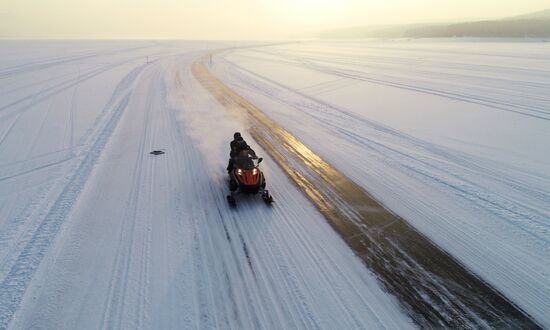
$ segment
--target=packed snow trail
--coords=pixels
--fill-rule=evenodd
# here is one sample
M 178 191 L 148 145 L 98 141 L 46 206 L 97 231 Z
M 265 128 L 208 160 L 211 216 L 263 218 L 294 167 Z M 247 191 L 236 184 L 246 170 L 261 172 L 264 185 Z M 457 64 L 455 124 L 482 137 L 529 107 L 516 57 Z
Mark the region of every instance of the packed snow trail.
M 255 105 L 309 148 L 396 213 L 527 312 L 546 327 L 550 327 L 550 156 L 546 141 L 550 141 L 550 123 L 546 118 L 550 109 L 550 44 L 546 42 L 494 40 L 379 40 L 375 41 L 316 41 L 230 51 L 214 57 L 210 69 L 224 83 Z
M 15 152 L 1 158 L 2 182 L 0 192 L 6 199 L 0 203 L 1 262 L 0 267 L 0 328 L 101 329 L 205 329 L 224 328 L 257 329 L 413 328 L 414 324 L 402 310 L 395 298 L 383 291 L 376 279 L 325 221 L 322 216 L 263 151 L 254 145 L 256 152 L 265 158 L 262 166 L 277 203 L 269 209 L 260 198 L 241 199 L 237 210 L 230 209 L 226 203 L 228 142 L 234 131 L 239 130 L 251 141 L 244 125 L 230 114 L 194 80 L 189 69 L 191 62 L 207 49 L 218 48 L 224 44 L 158 43 L 146 52 L 159 53 L 151 64 L 144 64 L 143 57 L 112 74 L 92 77 L 77 88 L 56 89 L 57 96 L 41 97 L 41 92 L 56 84 L 47 77 L 58 74 L 69 81 L 79 82 L 77 68 L 64 69 L 61 61 L 43 59 L 20 65 L 21 70 L 12 71 L 11 86 L 6 85 L 6 110 L 18 129 L 11 129 L 10 121 L 1 121 L 2 151 L 26 150 L 22 155 Z M 49 121 L 44 104 L 57 97 L 63 100 L 51 110 L 61 112 Z M 13 75 L 23 74 L 24 68 L 38 80 L 22 82 Z M 48 134 L 38 129 L 35 135 L 18 131 L 44 126 Z M 163 149 L 166 154 L 154 156 L 149 151 Z M 14 100 L 22 99 L 27 92 L 27 101 L 7 105 Z M 34 100 L 38 102 L 31 108 L 24 108 Z M 50 64 L 56 67 L 53 73 L 47 70 Z M 33 120 L 46 115 L 44 122 Z M 96 62 L 112 62 L 111 57 Z
M 229 110 L 247 113 L 252 136 L 270 154 L 293 181 L 315 204 L 335 229 L 355 252 L 376 275 L 387 290 L 396 296 L 415 322 L 422 327 L 478 328 L 483 327 L 540 328 L 531 318 L 500 294 L 458 263 L 445 252 L 428 240 L 401 218 L 387 210 L 362 189 L 320 158 L 293 136 L 274 122 L 257 108 L 230 89 L 210 73 L 203 62 L 195 62 L 192 67 L 195 77 Z

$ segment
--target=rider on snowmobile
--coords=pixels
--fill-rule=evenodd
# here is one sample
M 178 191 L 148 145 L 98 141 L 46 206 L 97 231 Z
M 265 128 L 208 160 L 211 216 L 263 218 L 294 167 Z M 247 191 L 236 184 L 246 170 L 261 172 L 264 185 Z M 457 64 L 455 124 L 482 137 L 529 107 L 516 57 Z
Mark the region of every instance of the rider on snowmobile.
M 230 143 L 230 156 L 232 159 L 234 155 L 235 145 L 239 139 L 242 139 L 241 133 L 239 132 L 235 132 L 234 134 L 234 138 Z
M 234 138 L 230 143 L 230 157 L 229 162 L 227 167 L 227 171 L 229 172 L 233 169 L 234 159 L 240 152 L 244 150 L 248 150 L 253 154 L 253 158 L 256 159 L 257 157 L 254 151 L 246 142 L 242 137 L 240 132 L 235 132 L 234 134 Z

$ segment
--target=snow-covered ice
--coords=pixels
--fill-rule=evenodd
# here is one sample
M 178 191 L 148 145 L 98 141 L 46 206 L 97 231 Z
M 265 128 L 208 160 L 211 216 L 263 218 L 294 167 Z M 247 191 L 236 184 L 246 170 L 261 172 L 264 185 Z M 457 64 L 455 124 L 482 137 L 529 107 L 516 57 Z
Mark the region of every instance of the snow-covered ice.
M 315 152 L 367 190 L 388 207 L 400 215 L 545 325 L 550 326 L 550 119 L 550 44 L 545 42 L 515 42 L 508 40 L 483 41 L 397 40 L 393 41 L 316 41 L 236 50 L 216 56 L 212 70 L 215 74 L 300 139 Z
M 226 110 L 193 79 L 188 66 L 208 50 L 227 47 L 225 43 L 175 42 L 2 42 L 0 49 L 0 267 L 0 328 L 27 329 L 160 328 L 164 329 L 259 328 L 409 328 L 414 326 L 394 298 L 380 288 L 377 281 L 312 205 L 258 146 L 254 149 L 266 159 L 262 164 L 277 205 L 268 209 L 261 200 L 242 200 L 236 210 L 229 209 L 225 200 L 228 141 L 236 129 L 246 134 L 246 124 Z M 153 149 L 164 149 L 165 154 L 156 156 L 148 154 Z
M 214 56 L 209 68 L 228 85 L 258 107 L 314 151 L 508 297 L 545 326 L 550 327 L 550 101 L 550 44 L 542 42 L 480 41 L 316 41 L 265 46 L 228 42 L 0 41 L 0 328 L 22 329 L 151 328 L 198 329 L 223 328 L 408 328 L 415 327 L 394 297 L 390 296 L 302 193 L 257 145 L 252 146 L 266 160 L 261 164 L 277 204 L 268 209 L 261 200 L 243 199 L 236 210 L 229 209 L 225 200 L 228 142 L 234 131 L 241 130 L 249 142 L 246 118 L 227 111 L 191 76 L 190 64 L 208 52 L 235 46 Z M 155 149 L 165 150 L 164 155 L 149 155 Z

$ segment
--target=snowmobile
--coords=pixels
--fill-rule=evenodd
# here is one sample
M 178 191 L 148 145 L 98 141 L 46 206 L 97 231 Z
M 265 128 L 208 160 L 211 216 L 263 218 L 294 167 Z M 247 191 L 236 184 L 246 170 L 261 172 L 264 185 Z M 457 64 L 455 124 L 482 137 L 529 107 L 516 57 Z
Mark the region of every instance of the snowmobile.
M 265 189 L 266 185 L 265 177 L 259 167 L 259 165 L 263 159 L 261 158 L 257 158 L 251 150 L 243 150 L 234 159 L 233 168 L 229 172 L 229 185 L 230 195 L 227 196 L 228 203 L 232 206 L 236 206 L 236 195 L 240 193 L 243 194 L 260 194 L 265 203 L 269 205 L 273 202 L 273 198 L 267 189 Z

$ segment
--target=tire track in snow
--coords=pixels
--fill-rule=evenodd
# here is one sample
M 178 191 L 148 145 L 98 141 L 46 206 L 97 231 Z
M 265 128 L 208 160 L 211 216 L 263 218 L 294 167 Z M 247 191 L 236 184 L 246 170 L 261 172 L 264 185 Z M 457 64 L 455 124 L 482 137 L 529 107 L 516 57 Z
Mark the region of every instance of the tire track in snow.
M 33 72 L 56 66 L 62 65 L 76 61 L 80 61 L 103 56 L 107 56 L 135 51 L 140 49 L 144 49 L 152 47 L 150 44 L 145 46 L 141 46 L 105 51 L 97 53 L 90 52 L 90 53 L 74 56 L 70 56 L 62 58 L 55 57 L 50 60 L 43 60 L 32 63 L 19 64 L 11 67 L 4 68 L 0 70 L 0 79 L 8 78 L 18 74 Z
M 204 280 L 198 278 L 194 280 L 198 287 L 196 292 L 202 321 L 198 328 L 208 328 L 223 327 L 228 324 L 236 323 L 236 328 L 244 328 L 259 329 L 264 324 L 272 324 L 265 321 L 268 316 L 260 306 L 262 301 L 258 296 L 262 294 L 256 289 L 257 285 L 253 263 L 251 259 L 247 259 L 245 249 L 246 244 L 241 231 L 231 226 L 234 222 L 224 221 L 224 211 L 217 204 L 214 212 L 219 215 L 217 225 L 222 228 L 224 241 L 210 233 L 202 233 L 200 225 L 194 224 L 199 234 L 195 233 L 194 241 L 195 247 L 201 257 L 194 261 L 198 274 L 206 274 L 208 283 L 215 281 L 225 284 L 224 291 L 229 303 L 223 306 L 218 305 L 219 301 L 215 297 L 220 294 L 213 288 L 204 286 Z M 211 183 L 206 185 L 198 178 L 205 175 L 197 174 L 194 178 L 194 186 L 202 191 L 199 195 L 217 195 L 219 186 Z M 178 145 L 187 151 L 188 145 L 182 145 L 181 141 L 189 140 L 185 133 L 177 125 L 176 129 Z M 217 266 L 210 263 L 218 258 L 218 251 L 228 249 L 229 260 L 222 259 Z M 205 169 L 196 166 L 194 161 L 189 164 L 191 173 L 201 173 Z M 244 257 L 248 266 L 235 268 L 232 261 L 243 260 Z M 200 213 L 208 213 L 209 204 L 199 204 Z M 249 283 L 240 288 L 242 292 L 234 285 L 235 278 L 244 283 Z M 176 74 L 175 81 L 177 87 L 183 89 L 180 75 Z M 208 317 L 215 310 L 227 310 L 219 316 L 216 312 L 213 318 Z M 196 158 L 196 150 L 189 150 L 190 154 L 185 158 Z M 176 118 L 172 112 L 172 122 L 177 122 Z M 228 315 L 232 316 L 234 320 L 227 320 Z M 195 99 L 193 94 L 185 96 Z M 209 218 L 205 214 L 199 218 Z M 249 304 L 245 302 L 254 302 Z
M 464 92 L 459 93 L 450 91 L 440 88 L 436 88 L 429 86 L 422 86 L 396 81 L 394 77 L 381 75 L 372 77 L 372 73 L 368 73 L 351 69 L 346 69 L 342 68 L 338 69 L 323 65 L 322 62 L 288 56 L 288 60 L 283 62 L 285 63 L 300 68 L 304 67 L 322 73 L 335 76 L 340 78 L 344 78 L 403 89 L 443 97 L 450 99 L 486 106 L 494 109 L 511 112 L 544 120 L 550 120 L 549 114 L 546 108 L 542 106 L 529 106 L 519 102 L 506 102 L 487 95 L 481 95 Z M 249 71 L 233 62 L 227 61 L 232 65 L 244 71 Z M 282 56 L 280 53 L 275 56 Z
M 536 199 L 546 203 L 550 202 L 549 196 L 541 191 L 534 191 L 513 180 L 509 179 L 502 170 L 497 170 L 494 162 L 482 165 L 473 161 L 466 155 L 461 155 L 456 151 L 452 153 L 437 146 L 417 139 L 371 121 L 331 104 L 293 90 L 279 83 L 236 65 L 226 60 L 222 60 L 257 79 L 253 82 L 237 78 L 245 87 L 292 107 L 317 121 L 331 131 L 345 136 L 349 139 L 382 155 L 380 161 L 403 172 L 422 177 L 426 181 L 433 181 L 443 184 L 460 196 L 490 212 L 502 218 L 516 228 L 546 245 L 546 240 L 539 233 L 547 229 L 548 225 L 545 220 L 545 215 L 516 200 L 511 200 L 505 197 L 492 194 L 484 187 L 475 182 L 455 174 L 467 171 L 477 175 L 482 174 L 508 189 L 516 189 L 529 195 L 532 200 Z M 367 138 L 358 133 L 366 128 L 385 135 L 384 141 L 392 141 L 398 139 L 426 152 L 431 158 L 427 160 L 422 157 L 413 157 L 399 148 L 393 147 L 376 139 Z M 522 220 L 526 219 L 533 225 L 528 228 L 537 228 L 538 233 L 510 221 L 516 217 Z M 294 102 L 287 93 L 295 94 L 307 101 Z M 275 93 L 259 80 L 263 80 L 281 90 Z M 327 112 L 338 117 L 338 122 L 328 119 Z M 446 160 L 455 160 L 453 167 Z M 409 164 L 397 167 L 395 163 L 400 164 Z M 322 119 L 317 113 L 323 114 Z M 341 124 L 345 119 L 346 125 Z M 432 171 L 425 171 L 426 167 Z M 502 216 L 504 212 L 508 217 Z
M 91 146 L 97 141 L 106 125 L 112 117 L 117 105 L 130 90 L 131 85 L 136 77 L 142 70 L 143 66 L 134 69 L 123 78 L 116 87 L 111 97 L 92 125 L 80 140 L 80 147 L 75 153 L 78 159 L 74 160 L 66 149 L 30 158 L 7 165 L 7 174 L 0 178 L 0 182 L 7 181 L 3 184 L 9 184 L 11 179 L 27 175 L 39 175 L 39 172 L 47 168 L 63 166 L 69 166 L 66 170 L 68 174 L 66 178 L 57 183 L 40 188 L 36 196 L 32 198 L 18 214 L 3 224 L 0 233 L 0 246 L 9 244 L 8 248 L 0 256 L 0 276 L 5 276 L 10 270 L 23 250 L 29 243 L 46 214 L 51 209 L 67 183 L 82 161 L 89 153 Z M 50 174 L 45 181 L 53 180 L 55 176 Z M 19 168 L 21 172 L 14 172 Z M 1 167 L 0 172 L 4 172 Z M 44 87 L 37 95 L 42 92 Z
M 112 106 L 109 116 L 104 123 L 98 123 L 101 127 L 84 157 L 64 186 L 62 192 L 42 220 L 38 227 L 17 258 L 10 270 L 0 284 L 0 329 L 7 328 L 23 297 L 27 287 L 45 254 L 59 231 L 65 219 L 70 212 L 95 164 L 126 108 L 132 91 L 128 91 L 114 102 L 109 102 L 108 106 Z
M 365 191 L 333 168 L 250 103 L 231 90 L 209 72 L 199 60 L 192 65 L 192 71 L 196 79 L 227 109 L 246 112 L 251 123 L 251 134 L 262 147 L 269 152 L 283 170 L 310 199 L 355 252 L 376 275 L 386 290 L 397 297 L 403 307 L 420 326 L 429 327 L 437 326 L 452 327 L 484 327 L 500 326 L 530 328 L 540 328 L 532 318 L 477 276 L 466 269 L 453 258 L 396 215 L 387 210 Z
M 17 113 L 29 111 L 35 105 L 59 94 L 79 84 L 81 84 L 98 76 L 117 68 L 137 62 L 141 62 L 144 56 L 136 56 L 113 62 L 105 63 L 98 67 L 82 72 L 75 78 L 70 78 L 50 86 L 41 92 L 38 97 L 28 96 L 24 96 L 9 103 L 0 106 L 0 118 L 6 118 L 12 116 Z M 24 105 L 17 108 L 16 107 L 26 102 L 29 98 L 33 98 L 33 104 Z M 163 53 L 154 53 L 150 55 L 159 55 Z M 136 64 L 136 67 L 141 67 L 141 65 Z M 121 87 L 120 84 L 117 88 Z
M 51 81 L 52 76 L 50 73 L 49 79 L 45 81 L 45 83 L 40 86 L 39 90 L 35 93 L 33 93 L 31 97 L 26 97 L 27 100 L 29 100 L 29 105 L 28 103 L 27 107 L 31 107 L 37 104 L 37 98 L 41 96 L 48 87 Z M 0 145 L 1 147 L 3 143 L 12 130 L 16 125 L 23 113 L 24 112 L 18 112 L 17 115 L 8 127 L 3 133 L 1 137 L 0 138 Z
M 127 210 L 124 216 L 119 237 L 116 255 L 112 269 L 113 273 L 110 281 L 108 293 L 104 304 L 101 325 L 103 329 L 121 328 L 122 320 L 125 309 L 125 300 L 127 297 L 126 291 L 127 291 L 131 265 L 134 252 L 134 241 L 137 235 L 138 208 L 140 204 L 141 189 L 144 181 L 144 164 L 145 146 L 148 136 L 149 116 L 152 106 L 153 89 L 151 88 L 146 98 L 144 106 L 145 107 L 144 116 L 140 131 L 139 149 L 136 157 L 135 166 L 132 176 L 132 187 L 130 190 L 130 196 L 126 202 Z M 143 263 L 138 278 L 142 276 L 144 268 Z M 136 324 L 139 324 L 142 320 L 139 314 Z M 138 303 L 138 313 L 143 310 Z
M 77 108 L 76 102 L 79 86 L 77 83 L 74 87 L 73 92 L 71 96 L 71 99 L 69 111 L 69 117 L 68 122 L 65 127 L 65 132 L 64 137 L 68 136 L 69 143 L 69 147 L 71 151 L 71 154 L 74 154 L 74 148 L 75 122 L 76 106 Z M 81 80 L 81 70 L 79 65 L 78 67 L 78 76 L 77 81 Z M 67 132 L 68 129 L 68 134 Z

